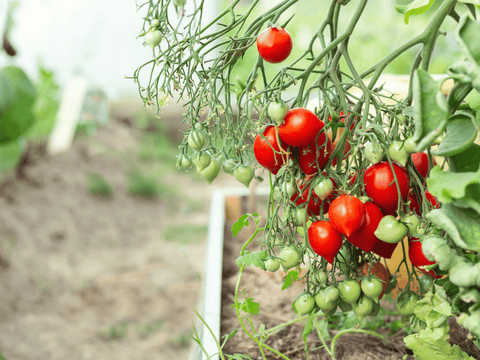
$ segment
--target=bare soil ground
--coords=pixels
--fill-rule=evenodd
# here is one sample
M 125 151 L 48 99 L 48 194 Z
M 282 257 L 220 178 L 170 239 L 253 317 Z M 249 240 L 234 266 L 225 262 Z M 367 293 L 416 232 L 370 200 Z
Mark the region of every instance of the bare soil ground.
M 94 137 L 78 137 L 68 152 L 53 156 L 45 154 L 45 144 L 30 145 L 21 179 L 6 180 L 0 187 L 0 317 L 0 353 L 6 360 L 142 359 L 187 359 L 191 343 L 192 320 L 201 294 L 206 245 L 206 231 L 199 234 L 200 238 L 170 242 L 165 239 L 165 230 L 173 225 L 184 226 L 195 224 L 207 226 L 211 192 L 213 188 L 231 180 L 224 175 L 212 186 L 172 169 L 165 169 L 163 178 L 173 193 L 165 191 L 159 199 L 145 199 L 128 193 L 126 175 L 134 161 L 139 139 L 129 120 L 129 113 L 116 113 L 106 126 L 98 129 Z M 87 191 L 86 178 L 89 173 L 99 173 L 113 187 L 114 193 L 111 198 L 96 197 Z

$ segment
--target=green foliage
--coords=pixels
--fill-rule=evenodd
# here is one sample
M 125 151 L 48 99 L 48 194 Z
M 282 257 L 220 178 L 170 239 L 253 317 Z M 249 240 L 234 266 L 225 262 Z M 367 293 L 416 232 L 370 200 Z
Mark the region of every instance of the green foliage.
M 239 307 L 240 311 L 242 311 L 248 314 L 254 315 L 258 315 L 259 313 L 259 309 L 260 305 L 251 298 L 247 298 L 239 302 Z M 236 304 L 233 304 L 231 308 L 233 309 L 236 308 Z
M 253 217 L 258 217 L 258 214 L 256 213 L 252 213 L 254 214 L 245 214 L 241 216 L 240 217 L 232 226 L 232 232 L 234 237 L 239 233 L 244 226 L 249 226 L 248 218 Z
M 289 271 L 285 277 L 283 287 L 282 285 L 282 290 L 284 290 L 286 289 L 293 284 L 293 282 L 297 281 L 299 273 L 297 271 L 293 270 L 291 271 Z
M 245 266 L 249 266 L 253 265 L 254 266 L 262 269 L 265 270 L 265 261 L 268 255 L 266 251 L 262 249 L 262 251 L 248 253 L 250 252 L 246 251 L 244 255 L 237 258 L 236 263 L 240 268 L 243 264 Z
M 200 224 L 176 224 L 170 226 L 164 230 L 163 235 L 166 241 L 184 244 L 188 244 L 197 243 L 204 241 L 206 237 L 208 229 L 208 225 Z
M 477 137 L 478 132 L 475 117 L 467 113 L 458 113 L 450 117 L 446 126 L 446 134 L 437 150 L 432 150 L 432 155 L 443 156 L 452 156 L 457 155 L 470 148 L 473 144 Z
M 93 195 L 108 198 L 112 196 L 114 191 L 112 186 L 98 173 L 92 173 L 87 176 L 87 188 L 89 192 Z
M 409 17 L 413 15 L 420 15 L 424 13 L 429 10 L 432 6 L 436 0 L 415 0 L 407 5 L 403 5 L 395 4 L 395 8 L 399 13 L 404 14 L 404 18 L 405 24 L 408 24 Z

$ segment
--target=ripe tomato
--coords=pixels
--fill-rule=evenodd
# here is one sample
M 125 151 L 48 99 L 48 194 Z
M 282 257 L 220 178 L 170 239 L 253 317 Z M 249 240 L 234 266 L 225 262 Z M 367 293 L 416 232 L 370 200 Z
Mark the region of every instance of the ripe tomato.
M 411 156 L 415 167 L 424 179 L 427 175 L 429 170 L 428 155 L 426 152 L 419 152 L 417 153 L 412 153 Z M 434 159 L 433 161 L 433 165 L 437 165 Z
M 381 280 L 383 288 L 381 294 L 380 293 L 379 298 L 380 300 L 383 296 L 388 285 L 389 279 L 389 275 L 388 271 L 383 264 L 379 262 L 375 262 L 374 264 L 373 262 L 371 267 L 369 267 L 369 263 L 364 263 L 362 267 L 361 266 L 361 271 L 362 275 L 366 276 L 369 275 L 373 275 L 377 277 Z
M 371 202 L 364 203 L 365 213 L 365 221 L 362 227 L 347 237 L 347 240 L 354 245 L 366 252 L 370 252 L 379 240 L 374 233 L 380 221 L 384 216 L 382 212 L 378 206 Z
M 324 168 L 329 158 L 331 149 L 331 142 L 324 133 L 320 133 L 317 140 L 317 145 L 315 144 L 315 140 L 310 144 L 306 146 L 298 148 L 298 163 L 301 170 L 307 175 L 311 175 L 316 173 L 319 171 L 317 163 L 321 170 Z
M 308 239 L 311 247 L 314 252 L 319 255 L 324 257 L 331 265 L 337 253 L 338 253 L 342 245 L 343 238 L 341 233 L 334 229 L 330 222 L 326 221 L 314 221 L 310 226 L 308 230 Z
M 260 56 L 266 61 L 270 63 L 279 63 L 287 59 L 292 50 L 293 46 L 290 34 L 284 29 L 280 27 L 269 27 L 260 33 L 257 38 L 257 48 Z
M 429 275 L 435 278 L 441 278 L 442 276 L 437 274 L 432 270 L 426 270 L 419 267 L 436 264 L 435 262 L 428 260 L 425 256 L 422 249 L 422 244 L 418 238 L 412 237 L 409 243 L 409 247 L 408 252 L 410 261 L 414 266 L 424 273 Z
M 367 195 L 371 198 L 374 203 L 387 213 L 394 213 L 397 209 L 399 197 L 398 196 L 397 184 L 394 180 L 394 176 L 389 163 L 385 161 L 372 165 L 366 169 L 364 176 L 363 181 Z M 405 168 L 395 163 L 392 163 L 398 182 L 398 187 L 400 190 L 401 198 L 405 201 L 407 198 L 410 187 L 409 184 L 409 176 Z
M 307 109 L 303 108 L 296 108 L 290 110 L 284 118 L 284 124 L 279 126 L 279 136 L 282 142 L 288 145 L 298 147 L 306 146 L 314 142 L 318 134 L 324 126 L 324 124 L 314 113 Z
M 312 189 L 312 194 L 308 203 L 307 209 L 309 214 L 314 215 L 320 215 L 321 210 L 323 206 L 323 212 L 324 214 L 328 213 L 330 204 L 334 197 L 336 196 L 334 190 L 323 202 L 316 194 Z M 307 201 L 309 192 L 310 186 L 305 186 L 305 184 L 300 184 L 299 187 L 301 191 L 301 195 L 295 193 L 290 199 L 298 206 L 302 206 Z M 335 188 L 335 182 L 332 181 Z
M 335 229 L 348 237 L 362 226 L 365 220 L 365 208 L 363 203 L 356 197 L 348 195 L 341 195 L 332 202 L 329 209 L 329 218 L 332 225 Z
M 333 139 L 333 134 L 332 130 L 329 129 L 328 134 L 330 141 L 332 141 L 332 145 L 331 152 L 333 152 L 342 134 L 345 129 L 345 127 L 339 127 L 337 130 L 336 137 L 337 138 Z M 348 138 L 344 149 L 344 157 L 342 158 L 345 158 L 346 154 L 351 150 L 351 146 L 348 140 Z M 344 116 L 344 112 L 342 110 L 340 113 L 340 121 L 344 123 L 349 118 Z M 350 131 L 354 130 L 355 123 L 352 123 L 350 127 Z M 332 160 L 332 165 L 335 166 L 337 162 L 336 158 Z M 330 114 L 329 116 L 329 121 L 332 121 Z
M 410 192 L 408 195 L 407 201 L 410 201 L 409 207 L 412 211 L 418 215 L 421 215 L 421 208 L 419 203 L 414 193 Z M 433 195 L 427 190 L 425 190 L 425 196 L 428 201 L 429 201 L 433 208 L 437 208 L 437 209 L 441 207 L 441 205 Z
M 388 243 L 381 240 L 379 240 L 372 249 L 371 251 L 376 254 L 382 257 L 389 259 L 391 258 L 395 249 L 399 243 Z
M 275 126 L 267 126 L 263 133 L 264 138 L 257 134 L 254 144 L 254 154 L 259 164 L 266 168 L 275 175 L 285 162 L 286 156 L 279 153 L 280 149 L 275 133 Z M 286 151 L 286 147 L 282 145 L 282 149 Z

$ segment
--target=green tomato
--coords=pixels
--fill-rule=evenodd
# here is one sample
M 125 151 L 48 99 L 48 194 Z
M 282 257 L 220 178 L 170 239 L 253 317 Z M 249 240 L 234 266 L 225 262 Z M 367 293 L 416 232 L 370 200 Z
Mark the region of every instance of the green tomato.
M 159 30 L 151 29 L 145 34 L 144 39 L 145 43 L 152 49 L 159 45 L 163 37 L 161 32 Z
M 278 270 L 280 266 L 280 260 L 275 258 L 270 258 L 265 261 L 265 266 L 266 270 L 271 271 L 269 272 L 274 272 Z
M 352 304 L 353 310 L 357 316 L 359 322 L 365 318 L 367 316 L 372 313 L 372 312 L 374 308 L 374 302 L 371 298 L 366 296 L 361 296 L 358 301 Z
M 392 160 L 396 161 L 402 165 L 403 166 L 405 166 L 409 156 L 409 154 L 403 146 L 402 142 L 398 141 L 393 141 L 395 142 L 392 142 L 388 149 L 388 152 Z
M 409 153 L 414 153 L 417 145 L 413 138 L 407 138 L 404 142 L 404 149 Z
M 216 158 L 212 158 L 210 163 L 206 168 L 201 171 L 200 170 L 200 174 L 207 182 L 210 185 L 213 181 L 218 175 L 220 171 L 220 163 Z
M 280 261 L 281 264 L 285 271 L 287 271 L 291 268 L 297 266 L 301 259 L 301 255 L 300 254 L 295 247 L 291 246 L 287 246 L 282 249 L 279 255 Z
M 333 182 L 329 178 L 325 178 L 319 183 L 314 187 L 314 191 L 317 196 L 322 200 L 324 200 L 332 193 L 334 186 Z
M 307 215 L 306 209 L 304 208 L 295 208 L 293 216 L 294 219 L 293 224 L 298 227 L 299 226 L 303 226 L 305 221 L 306 221 Z
M 178 167 L 185 170 L 190 168 L 192 165 L 192 160 L 185 154 L 181 154 L 178 159 L 177 164 Z
M 186 2 L 186 0 L 173 0 L 173 3 L 175 7 L 178 7 L 183 8 L 185 6 Z
M 193 163 L 196 167 L 199 173 L 203 170 L 209 165 L 211 161 L 211 157 L 209 153 L 207 152 L 202 151 L 197 153 L 195 157 L 192 159 Z
M 190 133 L 187 140 L 189 145 L 192 149 L 196 151 L 200 151 L 204 146 L 206 142 L 206 138 L 204 133 L 199 130 L 195 129 L 190 132 Z
M 390 243 L 397 243 L 401 241 L 408 233 L 408 227 L 405 225 L 397 221 L 393 215 L 387 215 L 382 218 L 379 223 L 374 233 L 377 238 L 385 242 Z
M 269 117 L 278 125 L 279 125 L 283 124 L 284 120 L 285 117 L 289 110 L 289 105 L 284 102 L 281 100 L 278 102 L 273 102 L 269 104 L 267 111 Z
M 250 166 L 246 165 L 240 165 L 234 169 L 233 174 L 236 179 L 241 183 L 245 185 L 248 189 L 250 183 L 254 176 L 254 171 Z
M 159 27 L 160 23 L 161 22 L 157 19 L 153 19 L 150 23 L 150 24 L 152 28 L 155 28 Z
M 423 234 L 425 230 L 421 227 L 419 217 L 415 215 L 407 215 L 402 218 L 402 222 L 408 227 L 408 235 L 411 236 L 417 236 Z
M 336 309 L 338 304 L 339 297 L 339 293 L 338 289 L 332 286 L 329 286 L 320 290 L 315 296 L 315 301 L 319 308 L 324 312 L 329 310 Z
M 294 304 L 296 312 L 300 316 L 311 312 L 315 306 L 315 302 L 314 297 L 307 293 L 302 293 L 296 300 Z
M 315 280 L 322 286 L 326 285 L 327 281 L 327 274 L 325 271 L 321 270 L 320 270 L 315 273 Z
M 356 302 L 359 298 L 361 294 L 361 287 L 359 283 L 355 280 L 343 280 L 339 287 L 340 295 L 340 297 L 346 302 L 352 304 Z
M 287 195 L 288 198 L 290 198 L 294 195 L 296 191 L 294 185 L 291 181 L 285 181 L 281 186 L 281 190 L 283 193 L 283 194 Z
M 383 286 L 382 282 L 379 278 L 375 276 L 370 276 L 372 277 L 367 277 L 362 280 L 361 283 L 361 288 L 364 294 L 373 300 L 378 304 L 379 298 L 383 290 Z
M 425 274 L 419 277 L 419 287 L 421 292 L 423 293 L 427 293 L 432 286 L 434 281 L 432 277 L 430 275 L 426 274 Z
M 382 160 L 384 151 L 383 150 L 382 146 L 380 144 L 376 143 L 367 142 L 364 146 L 364 150 L 365 158 L 371 162 L 372 164 L 376 164 L 380 162 Z
M 374 303 L 374 306 L 372 312 L 368 315 L 371 316 L 377 316 L 381 309 L 381 308 L 380 304 L 376 303 Z
M 224 172 L 232 175 L 235 167 L 237 166 L 237 163 L 232 159 L 228 159 L 223 163 L 222 168 Z
M 415 306 L 418 300 L 419 300 L 418 295 L 417 295 L 411 291 L 407 290 L 405 290 L 399 294 L 395 302 L 397 311 L 402 315 L 404 316 L 408 316 L 413 314 L 414 312 Z
M 347 273 L 347 268 L 348 268 L 351 261 L 351 257 L 350 252 L 347 246 L 343 245 L 340 249 L 336 256 L 336 260 L 339 267 L 343 274 Z

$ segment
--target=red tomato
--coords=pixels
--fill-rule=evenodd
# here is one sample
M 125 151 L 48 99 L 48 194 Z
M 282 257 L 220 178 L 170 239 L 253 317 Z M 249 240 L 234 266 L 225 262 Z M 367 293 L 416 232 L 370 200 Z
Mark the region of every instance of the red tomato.
M 292 50 L 293 45 L 290 34 L 285 29 L 278 27 L 269 27 L 260 33 L 257 38 L 257 48 L 260 56 L 266 61 L 270 63 L 279 63 L 287 59 Z
M 342 242 L 343 238 L 341 233 L 334 229 L 330 222 L 326 221 L 314 221 L 310 226 L 308 230 L 308 239 L 311 247 L 314 252 L 319 255 L 323 257 L 331 264 L 342 246 Z
M 296 108 L 290 110 L 285 117 L 284 124 L 279 126 L 279 135 L 282 142 L 288 145 L 298 147 L 306 146 L 314 142 L 318 134 L 324 126 L 324 124 L 314 113 L 307 109 L 301 108 Z
M 396 163 L 392 163 L 398 182 L 398 187 L 397 189 L 397 184 L 394 180 L 394 176 L 389 163 L 384 161 L 377 164 L 373 165 L 366 169 L 364 176 L 363 181 L 367 195 L 371 198 L 374 203 L 386 212 L 391 213 L 396 211 L 399 199 L 397 190 L 399 187 L 402 200 L 406 201 L 410 189 L 409 182 L 409 175 L 404 167 Z
M 412 191 L 408 195 L 407 201 L 410 201 L 409 207 L 412 211 L 418 215 L 421 215 L 421 208 L 419 202 L 418 202 L 416 197 Z M 425 191 L 425 196 L 432 206 L 433 208 L 437 208 L 437 209 L 441 207 L 441 205 L 433 195 L 426 190 Z
M 371 251 L 376 254 L 382 257 L 389 259 L 391 258 L 395 249 L 399 243 L 387 243 L 381 240 L 378 240 L 378 241 L 372 249 Z
M 369 263 L 364 263 L 362 267 L 361 266 L 361 271 L 362 275 L 366 276 L 369 274 L 373 275 L 379 278 L 382 282 L 383 288 L 382 292 L 379 297 L 380 300 L 383 296 L 388 285 L 389 279 L 389 275 L 388 271 L 383 264 L 379 262 L 376 262 L 371 264 L 373 265 L 370 268 Z
M 322 169 L 324 168 L 329 158 L 330 154 L 331 146 L 331 142 L 324 133 L 320 133 L 318 137 L 317 142 L 317 147 L 315 144 L 315 140 L 310 144 L 304 147 L 298 148 L 298 163 L 301 170 L 307 175 L 311 175 L 316 173 L 319 171 L 317 165 Z
M 377 206 L 371 202 L 364 203 L 365 213 L 365 221 L 362 227 L 347 237 L 347 240 L 354 245 L 366 252 L 370 252 L 375 245 L 379 240 L 374 233 L 380 221 L 384 215 L 378 206 Z
M 259 164 L 266 168 L 270 171 L 275 175 L 285 162 L 286 155 L 282 155 L 279 153 L 275 153 L 281 151 L 275 135 L 275 126 L 267 126 L 263 133 L 265 138 L 262 138 L 258 133 L 254 143 L 254 154 Z M 286 150 L 286 146 L 282 145 L 282 149 Z
M 321 209 L 323 206 L 323 213 L 326 214 L 328 213 L 330 204 L 337 195 L 335 189 L 322 203 L 322 201 L 315 193 L 312 188 L 312 195 L 309 201 L 307 206 L 308 212 L 312 215 L 320 215 Z M 298 185 L 302 191 L 302 193 L 299 197 L 299 194 L 294 194 L 290 199 L 297 205 L 301 205 L 306 203 L 308 197 L 309 187 L 303 184 Z M 334 189 L 336 188 L 336 182 L 331 178 L 329 179 L 333 181 Z
M 412 153 L 411 156 L 415 167 L 424 179 L 427 175 L 429 170 L 428 155 L 426 152 L 420 152 L 416 153 Z M 433 161 L 433 165 L 437 165 L 434 159 Z
M 334 200 L 331 204 L 328 212 L 331 225 L 337 230 L 348 237 L 354 232 L 361 228 L 365 220 L 365 208 L 363 203 L 356 197 L 348 195 L 341 195 Z
M 435 264 L 435 262 L 428 260 L 425 256 L 422 249 L 422 244 L 418 238 L 412 237 L 409 242 L 409 251 L 408 249 L 409 258 L 412 264 L 421 271 L 435 278 L 441 278 L 442 276 L 436 274 L 433 270 L 429 270 L 421 269 L 422 266 L 431 265 Z
M 331 130 L 328 131 L 328 136 L 329 138 L 332 142 L 332 146 L 331 153 L 333 152 L 345 128 L 341 127 L 337 129 L 336 139 L 331 139 L 333 138 L 333 134 Z M 344 149 L 344 157 L 342 158 L 345 158 L 346 154 L 350 151 L 351 147 L 350 142 L 349 144 L 348 138 Z M 342 110 L 340 113 L 340 120 L 341 122 L 345 122 L 349 118 L 344 116 L 344 112 Z M 352 131 L 355 126 L 355 123 L 353 122 L 350 127 L 350 131 Z M 335 166 L 337 162 L 336 158 L 332 160 L 332 165 Z M 331 116 L 329 116 L 329 121 L 332 121 Z

